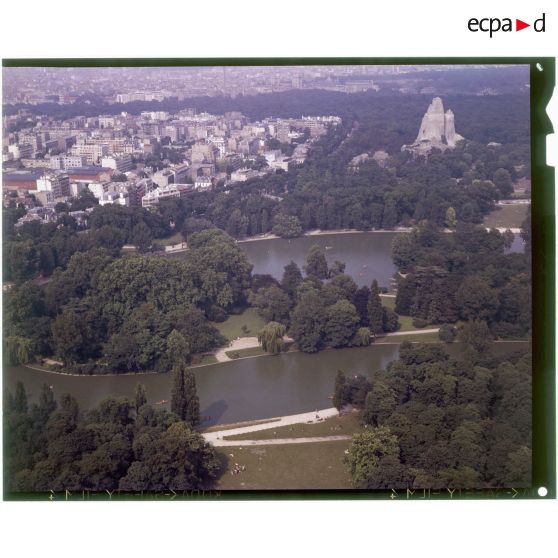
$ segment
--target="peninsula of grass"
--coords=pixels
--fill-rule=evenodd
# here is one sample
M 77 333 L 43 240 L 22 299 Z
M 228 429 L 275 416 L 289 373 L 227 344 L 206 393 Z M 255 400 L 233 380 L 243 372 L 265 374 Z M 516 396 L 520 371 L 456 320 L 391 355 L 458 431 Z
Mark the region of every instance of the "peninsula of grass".
M 228 341 L 232 341 L 240 337 L 257 337 L 258 333 L 264 327 L 265 322 L 258 314 L 255 308 L 248 308 L 240 314 L 236 315 L 231 315 L 224 321 L 220 323 L 213 323 L 218 330 Z M 246 328 L 243 330 L 243 325 Z
M 219 362 L 215 356 L 214 354 L 205 354 L 200 357 L 198 361 L 192 364 L 191 363 L 191 367 L 195 367 L 208 365 L 211 364 L 215 364 Z

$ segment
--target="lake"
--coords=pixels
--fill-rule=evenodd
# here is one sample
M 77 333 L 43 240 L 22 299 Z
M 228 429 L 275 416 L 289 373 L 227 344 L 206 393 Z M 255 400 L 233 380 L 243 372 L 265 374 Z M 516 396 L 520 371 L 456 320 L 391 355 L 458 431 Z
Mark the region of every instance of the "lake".
M 358 348 L 332 349 L 313 354 L 295 352 L 274 356 L 263 356 L 194 368 L 202 415 L 211 417 L 204 425 L 234 422 L 300 413 L 330 407 L 336 372 L 341 369 L 348 375 L 361 374 L 373 380 L 376 371 L 383 369 L 398 356 L 399 344 L 379 344 Z M 171 374 L 151 374 L 108 376 L 72 376 L 35 370 L 20 366 L 4 368 L 4 386 L 13 392 L 17 380 L 24 382 L 30 401 L 36 401 L 41 387 L 44 383 L 52 387 L 57 398 L 63 393 L 71 393 L 78 401 L 82 409 L 94 407 L 108 395 L 133 397 L 136 384 L 141 383 L 146 385 L 148 400 L 151 404 L 170 399 L 172 380 Z M 524 345 L 523 343 L 503 342 L 496 345 L 497 352 L 512 351 Z M 461 349 L 459 344 L 448 345 L 448 352 L 454 354 Z
M 265 356 L 194 368 L 201 407 L 201 415 L 212 417 L 206 424 L 224 423 L 279 416 L 330 407 L 335 375 L 340 368 L 348 374 L 363 374 L 372 379 L 375 371 L 383 368 L 398 355 L 398 345 L 383 344 L 375 346 L 322 351 L 316 354 L 296 352 L 273 356 Z M 36 400 L 42 384 L 52 385 L 56 398 L 67 391 L 77 399 L 82 409 L 93 407 L 108 395 L 133 397 L 134 389 L 138 382 L 146 386 L 149 403 L 170 399 L 172 374 L 152 374 L 109 376 L 71 376 L 35 370 L 21 366 L 4 368 L 4 385 L 13 391 L 18 380 L 23 382 L 31 400 Z
M 391 246 L 395 235 L 407 233 L 387 232 L 356 232 L 306 236 L 293 239 L 270 239 L 254 241 L 240 242 L 239 246 L 244 250 L 253 266 L 253 274 L 269 274 L 280 281 L 285 267 L 292 259 L 303 269 L 309 249 L 316 244 L 323 248 L 329 265 L 338 259 L 346 264 L 346 273 L 352 276 L 358 286 L 369 285 L 376 278 L 380 287 L 390 287 L 390 281 L 397 269 L 393 263 L 391 255 Z M 513 243 L 508 252 L 524 252 L 524 244 L 519 234 L 515 234 Z
M 391 278 L 396 271 L 391 256 L 391 247 L 392 241 L 396 234 L 405 234 L 392 232 L 383 233 L 377 232 L 368 233 L 352 233 L 306 236 L 293 239 L 272 239 L 256 241 L 243 242 L 238 245 L 246 252 L 250 261 L 254 266 L 253 273 L 264 274 L 269 274 L 278 279 L 282 278 L 284 268 L 292 259 L 302 268 L 305 263 L 309 250 L 315 243 L 324 249 L 327 261 L 331 265 L 336 260 L 346 263 L 346 273 L 352 276 L 355 281 L 359 286 L 372 284 L 373 279 L 377 279 L 379 286 L 389 287 Z
M 397 234 L 407 234 L 402 232 L 355 232 L 305 236 L 293 239 L 270 239 L 242 242 L 238 243 L 253 265 L 253 274 L 268 274 L 279 280 L 282 278 L 285 266 L 293 259 L 302 270 L 309 250 L 315 243 L 323 248 L 329 265 L 338 260 L 346 264 L 346 273 L 352 276 L 358 286 L 369 285 L 376 278 L 380 287 L 390 287 L 390 281 L 396 271 L 391 255 L 391 247 L 393 239 Z M 524 242 L 517 233 L 509 252 L 524 252 Z M 187 251 L 173 255 L 172 257 L 185 257 Z

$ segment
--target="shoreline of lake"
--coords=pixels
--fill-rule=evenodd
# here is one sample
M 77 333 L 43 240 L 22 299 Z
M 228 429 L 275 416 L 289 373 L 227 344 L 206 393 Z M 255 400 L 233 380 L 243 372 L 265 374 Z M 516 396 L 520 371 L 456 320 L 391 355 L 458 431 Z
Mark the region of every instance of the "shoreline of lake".
M 167 376 L 169 372 L 146 371 L 99 374 L 89 374 L 70 372 L 57 371 L 26 363 L 19 365 L 29 369 L 62 376 L 81 377 L 97 377 L 101 378 L 108 377 L 155 375 Z M 262 357 L 270 357 L 293 353 L 301 352 L 301 349 L 292 349 L 278 354 L 264 353 L 229 359 L 210 363 L 189 365 L 188 368 L 195 369 L 244 360 Z M 405 335 L 418 335 L 431 333 L 434 330 L 419 330 L 415 331 L 409 331 L 389 333 L 377 336 L 377 339 L 384 339 L 387 337 L 395 337 Z M 365 348 L 363 347 L 325 347 L 315 353 L 308 354 L 316 354 L 326 351 L 350 348 Z M 380 341 L 375 345 L 399 345 L 405 341 L 394 341 L 384 342 Z M 422 341 L 413 341 L 410 343 L 418 343 Z M 427 341 L 423 343 L 433 343 L 433 341 Z M 374 346 L 374 341 L 368 347 Z M 220 347 L 222 349 L 227 347 Z
M 217 364 L 212 364 L 191 368 L 196 378 L 202 416 L 208 417 L 203 426 L 265 419 L 271 416 L 280 416 L 301 413 L 328 405 L 337 371 L 342 370 L 347 374 L 361 374 L 372 380 L 380 370 L 385 370 L 389 363 L 398 358 L 400 342 L 373 344 L 369 346 L 326 350 L 311 354 L 296 351 L 272 355 L 261 355 L 275 358 L 259 359 L 255 355 Z M 56 397 L 68 392 L 76 398 L 82 410 L 93 409 L 107 396 L 133 398 L 135 389 L 138 383 L 145 385 L 150 403 L 156 407 L 169 408 L 173 374 L 153 372 L 96 376 L 90 375 L 69 375 L 20 365 L 16 367 L 4 367 L 4 387 L 13 391 L 18 381 L 23 382 L 30 402 L 37 402 L 43 384 L 50 385 Z M 510 342 L 505 341 L 494 343 L 498 351 L 511 351 L 513 347 L 525 345 L 525 341 Z M 450 355 L 460 351 L 459 342 L 446 347 Z
M 359 229 L 338 229 L 328 230 L 316 229 L 306 232 L 300 236 L 289 238 L 276 235 L 272 233 L 267 233 L 263 235 L 258 235 L 242 239 L 237 239 L 235 243 L 243 243 L 277 239 L 286 240 L 292 240 L 296 238 L 344 234 L 362 234 L 385 233 L 407 233 L 412 232 L 413 228 L 411 227 L 398 227 L 394 229 L 357 230 Z

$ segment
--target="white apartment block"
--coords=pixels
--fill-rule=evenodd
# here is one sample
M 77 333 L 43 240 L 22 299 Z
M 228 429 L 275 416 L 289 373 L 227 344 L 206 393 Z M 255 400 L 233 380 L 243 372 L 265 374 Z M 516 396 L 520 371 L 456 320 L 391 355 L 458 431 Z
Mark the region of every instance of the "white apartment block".
M 115 117 L 114 116 L 106 115 L 101 115 L 98 119 L 99 127 L 102 128 L 114 128 L 116 121 Z
M 223 157 L 226 153 L 227 149 L 226 143 L 224 137 L 220 137 L 212 136 L 207 138 L 207 142 L 215 147 L 218 151 L 218 153 L 219 157 Z
M 107 192 L 103 193 L 99 199 L 99 205 L 103 206 L 108 205 L 117 204 L 115 205 L 129 206 L 130 204 L 129 196 L 128 192 Z
M 293 165 L 293 161 L 291 158 L 285 157 L 280 157 L 280 158 L 270 163 L 270 167 L 277 170 L 278 169 L 283 170 L 287 172 L 291 169 Z
M 142 207 L 150 207 L 159 204 L 160 201 L 166 199 L 179 198 L 191 192 L 194 187 L 190 184 L 167 184 L 169 185 L 159 187 L 146 194 L 142 197 Z
M 211 177 L 202 176 L 195 179 L 194 186 L 196 190 L 204 190 L 211 189 L 213 185 L 213 181 Z
M 70 151 L 72 155 L 77 156 L 84 156 L 88 165 L 91 165 L 98 162 L 104 156 L 108 155 L 108 148 L 106 145 L 93 143 L 78 143 L 72 147 Z
M 70 197 L 70 184 L 68 175 L 64 174 L 56 174 L 54 175 L 44 175 L 36 181 L 37 185 L 37 190 L 40 192 L 52 192 L 55 198 Z
M 87 187 L 93 194 L 97 199 L 99 199 L 107 192 L 108 188 L 107 183 L 94 182 L 90 182 L 87 186 Z
M 31 144 L 25 144 L 13 144 L 8 146 L 8 152 L 11 154 L 13 159 L 30 158 L 34 157 L 34 150 Z
M 264 156 L 268 164 L 270 164 L 275 161 L 279 159 L 282 155 L 282 151 L 280 150 L 269 150 L 264 153 Z
M 79 196 L 81 192 L 87 189 L 87 184 L 85 184 L 81 182 L 71 182 L 70 185 L 70 196 L 75 197 Z
M 231 173 L 231 182 L 244 182 L 252 178 L 260 176 L 258 172 L 252 169 L 241 168 Z
M 82 156 L 66 156 L 54 156 L 50 158 L 50 168 L 54 170 L 63 170 L 82 167 L 86 165 L 87 161 L 86 157 Z
M 124 154 L 119 156 L 103 157 L 101 160 L 101 166 L 105 168 L 110 168 L 116 170 L 120 173 L 124 173 L 130 171 L 133 167 L 132 156 L 129 154 Z

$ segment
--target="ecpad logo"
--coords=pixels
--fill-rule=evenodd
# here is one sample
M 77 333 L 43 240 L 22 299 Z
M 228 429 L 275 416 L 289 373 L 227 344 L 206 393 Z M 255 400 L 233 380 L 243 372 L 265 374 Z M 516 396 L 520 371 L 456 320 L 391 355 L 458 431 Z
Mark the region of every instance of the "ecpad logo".
M 471 18 L 468 22 L 468 29 L 472 32 L 489 32 L 491 39 L 493 34 L 500 31 L 505 32 L 510 32 L 514 31 L 511 18 L 484 18 L 480 19 L 476 18 Z M 543 13 L 541 17 L 535 20 L 532 27 L 535 32 L 545 32 L 545 13 Z M 520 31 L 528 27 L 532 25 L 519 19 L 515 19 L 515 31 Z

